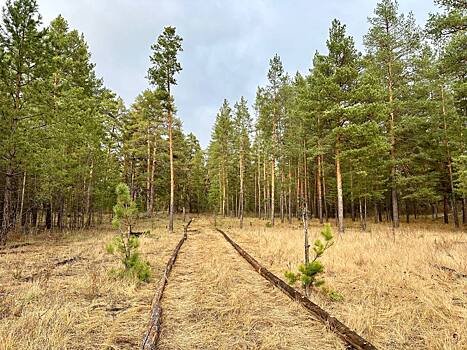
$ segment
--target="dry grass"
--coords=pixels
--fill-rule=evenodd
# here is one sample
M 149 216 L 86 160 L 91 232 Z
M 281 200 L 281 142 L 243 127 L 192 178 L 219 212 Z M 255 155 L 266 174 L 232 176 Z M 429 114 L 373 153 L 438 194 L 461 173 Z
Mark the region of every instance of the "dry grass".
M 383 225 L 370 226 L 370 232 L 361 233 L 356 226 L 348 229 L 344 237 L 337 239 L 337 244 L 328 251 L 323 259 L 326 269 L 325 277 L 327 285 L 344 295 L 344 302 L 332 302 L 324 294 L 314 293 L 314 301 L 382 349 L 467 349 L 467 279 L 452 271 L 440 269 L 441 265 L 467 275 L 467 236 L 465 232 L 453 232 L 445 227 L 426 222 L 404 226 L 397 234 L 394 241 L 391 230 Z M 303 233 L 297 220 L 292 227 L 286 224 L 278 225 L 274 228 L 267 228 L 264 221 L 248 220 L 246 229 L 238 230 L 236 221 L 226 219 L 222 224 L 236 241 L 273 272 L 280 276 L 287 270 L 296 267 L 303 259 Z M 321 227 L 315 222 L 310 225 L 311 242 L 318 236 Z
M 162 302 L 163 314 L 161 339 L 159 343 L 161 350 L 176 349 L 336 349 L 344 348 L 342 344 L 333 333 L 328 332 L 323 325 L 314 320 L 281 292 L 274 288 L 254 271 L 247 262 L 236 253 L 220 234 L 210 228 L 202 227 L 200 232 L 191 235 L 183 247 L 171 276 Z
M 152 227 L 151 236 L 142 238 L 141 249 L 144 257 L 151 262 L 153 273 L 152 282 L 148 284 L 111 280 L 107 272 L 120 263 L 105 252 L 104 247 L 114 232 L 109 226 L 92 231 L 24 237 L 11 243 L 20 245 L 0 252 L 0 350 L 35 349 L 137 349 L 147 324 L 156 281 L 160 278 L 166 263 L 182 233 L 181 222 L 177 222 L 177 234 L 168 235 L 165 230 L 165 219 L 152 223 L 143 221 L 137 229 L 145 230 Z M 371 227 L 371 232 L 360 233 L 356 227 L 349 230 L 324 256 L 326 284 L 344 295 L 344 302 L 332 302 L 324 294 L 314 293 L 312 299 L 381 349 L 467 349 L 467 279 L 452 271 L 439 268 L 443 266 L 467 275 L 467 235 L 425 222 L 408 226 L 400 230 L 394 243 L 391 230 L 383 225 Z M 200 219 L 191 226 L 199 231 L 190 233 L 172 272 L 163 300 L 163 326 L 160 349 L 335 349 L 344 347 L 337 337 L 258 275 L 212 227 L 207 219 Z M 230 219 L 217 221 L 242 246 L 279 277 L 288 269 L 296 267 L 302 260 L 303 240 L 300 222 L 268 228 L 262 220 L 247 220 L 244 230 L 237 229 L 237 221 Z M 81 259 L 56 267 L 58 261 L 79 255 Z M 309 227 L 312 238 L 318 235 L 320 228 L 315 222 Z
M 161 276 L 167 260 L 181 235 L 180 223 L 175 235 L 166 234 L 165 221 L 155 221 L 152 229 L 150 222 L 141 222 L 136 229 L 151 230 L 151 236 L 142 238 L 141 249 L 144 258 L 150 261 L 153 273 L 152 283 L 139 285 L 134 282 L 109 279 L 108 272 L 112 267 L 118 267 L 119 263 L 114 257 L 106 253 L 104 247 L 110 240 L 115 231 L 108 227 L 103 227 L 97 230 L 60 234 L 41 235 L 22 238 L 28 245 L 1 251 L 0 260 L 0 350 L 33 349 L 138 349 L 147 324 L 155 283 Z M 56 262 L 77 255 L 83 259 L 61 266 L 56 266 Z M 31 281 L 26 280 L 33 275 L 37 276 Z

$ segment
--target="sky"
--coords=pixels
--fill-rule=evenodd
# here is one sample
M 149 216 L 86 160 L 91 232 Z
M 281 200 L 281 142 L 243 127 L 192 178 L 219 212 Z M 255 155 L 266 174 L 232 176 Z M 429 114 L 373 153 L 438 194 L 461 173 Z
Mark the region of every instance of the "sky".
M 37 0 L 45 25 L 61 13 L 69 23 L 70 27 L 83 33 L 88 43 L 98 76 L 102 77 L 106 86 L 123 98 L 127 106 L 131 105 L 137 95 L 149 86 L 146 78 L 152 46 L 165 26 L 175 26 L 183 39 L 183 51 L 180 55 L 180 61 L 183 69 L 177 78 L 178 85 L 173 90 L 176 105 L 185 131 L 196 134 L 204 148 L 209 144 L 211 130 L 218 110 L 225 97 L 232 105 L 243 95 L 252 106 L 257 86 L 265 84 L 269 61 L 276 53 L 280 56 L 286 70 L 293 76 L 296 72 L 307 73 L 316 50 L 325 53 L 325 43 L 331 21 L 335 18 L 346 24 L 348 33 L 354 37 L 358 49 L 363 50 L 362 38 L 368 29 L 367 17 L 372 14 L 377 0 L 173 0 Z M 399 0 L 400 10 L 404 12 L 412 11 L 419 25 L 424 25 L 429 12 L 437 12 L 432 0 Z M 0 5 L 4 6 L 5 0 L 0 0 Z

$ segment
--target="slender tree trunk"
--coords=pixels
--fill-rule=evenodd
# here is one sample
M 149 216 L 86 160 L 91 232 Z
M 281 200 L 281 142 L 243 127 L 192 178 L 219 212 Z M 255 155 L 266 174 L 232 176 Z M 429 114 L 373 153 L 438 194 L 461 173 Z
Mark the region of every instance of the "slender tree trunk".
M 410 213 L 409 204 L 408 200 L 405 201 L 406 207 L 406 223 L 409 224 L 410 222 Z
M 285 203 L 285 195 L 284 186 L 285 178 L 283 166 L 283 161 L 281 161 L 281 179 L 280 190 L 281 192 L 280 197 L 281 195 L 280 202 L 280 207 L 281 223 L 284 223 L 285 219 L 285 209 L 284 211 Z
M 353 173 L 352 168 L 351 166 L 350 173 L 350 191 L 351 209 L 351 217 L 353 222 L 355 222 L 356 218 L 355 207 L 354 201 L 353 184 Z
M 359 198 L 359 209 L 360 223 L 361 229 L 362 231 L 366 231 L 366 227 L 365 214 L 364 216 L 363 209 L 362 200 L 363 199 Z
M 271 162 L 271 199 L 270 203 L 271 213 L 270 219 L 271 217 L 271 225 L 274 226 L 275 222 L 275 158 L 273 154 Z
M 462 201 L 462 206 L 463 220 L 463 224 L 466 225 L 467 223 L 467 200 L 465 196 Z
M 240 174 L 240 183 L 239 204 L 239 210 L 240 224 L 240 228 L 243 228 L 243 223 L 244 215 L 243 211 L 244 195 L 244 163 L 243 165 L 244 160 L 243 159 L 244 155 L 243 144 L 243 140 L 241 143 L 239 166 Z
M 46 229 L 50 230 L 52 227 L 52 211 L 51 202 L 49 201 L 47 201 L 46 206 Z
M 304 233 L 304 256 L 305 264 L 309 264 L 309 247 L 310 249 L 308 234 L 308 212 L 306 204 L 306 202 L 302 212 L 302 218 Z
M 0 233 L 0 246 L 6 245 L 7 235 L 11 227 L 11 211 L 10 213 L 11 205 L 12 182 L 13 174 L 13 169 L 10 164 L 6 172 L 5 185 L 3 205 L 3 214 L 2 219 L 3 217 L 2 225 Z
M 296 215 L 297 219 L 300 217 L 299 214 L 301 200 L 300 193 L 301 186 L 300 175 L 301 177 L 300 170 L 300 161 L 297 162 L 296 179 Z
M 449 208 L 448 199 L 446 194 L 444 194 L 443 199 L 443 211 L 444 223 L 447 224 L 449 223 L 449 215 L 448 217 Z
M 263 202 L 264 206 L 264 215 L 266 219 L 268 215 L 269 197 L 269 185 L 267 180 L 266 163 L 266 157 L 264 157 L 263 162 L 263 186 L 264 192 L 263 190 L 264 200 Z
M 322 189 L 323 203 L 324 213 L 325 217 L 325 221 L 328 222 L 329 220 L 329 212 L 327 203 L 326 188 L 325 176 L 324 165 L 324 160 L 325 159 L 321 158 L 321 167 L 322 181 L 323 191 Z
M 344 225 L 343 208 L 343 204 L 342 181 L 341 173 L 340 156 L 340 143 L 339 138 L 337 138 L 336 147 L 335 159 L 336 163 L 336 173 L 337 195 L 337 211 L 338 229 L 338 233 L 342 235 L 344 232 Z
M 455 227 L 458 228 L 460 227 L 459 223 L 459 219 L 456 199 L 455 194 L 453 177 L 452 170 L 452 161 L 449 146 L 449 142 L 447 132 L 446 109 L 445 104 L 444 89 L 445 88 L 441 87 L 442 109 L 444 125 L 444 142 L 446 153 L 448 174 L 451 193 L 451 204 L 453 212 L 453 218 Z
M 151 184 L 151 163 L 152 165 L 151 156 L 150 134 L 149 128 L 149 124 L 147 130 L 147 166 L 146 187 L 146 215 L 151 218 L 151 211 L 150 206 L 151 198 L 150 200 Z
M 22 187 L 20 199 L 20 208 L 19 215 L 17 219 L 17 225 L 18 227 L 22 227 L 23 226 L 23 222 L 24 202 L 25 195 L 26 179 L 26 175 L 27 177 L 26 171 L 24 171 L 23 176 Z
M 291 166 L 291 162 L 289 158 L 288 167 L 288 221 L 290 225 L 292 222 L 292 179 Z
M 317 170 L 316 174 L 317 188 L 317 202 L 318 216 L 320 224 L 324 223 L 323 222 L 323 205 L 322 207 L 323 201 L 322 197 L 321 170 L 321 156 L 322 155 L 318 154 L 317 159 Z
M 169 222 L 168 229 L 170 233 L 173 233 L 174 221 L 174 200 L 175 182 L 174 173 L 173 150 L 173 142 L 172 119 L 172 114 L 171 107 L 169 107 L 168 114 L 168 122 L 169 144 L 169 149 L 170 171 L 170 195 L 169 218 Z M 169 93 L 169 99 L 170 97 L 170 91 Z
M 389 129 L 390 144 L 391 148 L 390 152 L 391 162 L 391 198 L 393 218 L 393 228 L 397 228 L 400 226 L 400 222 L 398 212 L 398 204 L 396 182 L 396 151 L 395 128 L 395 117 L 393 107 L 393 86 L 392 63 L 391 58 L 388 63 L 388 84 L 389 102 L 391 110 L 390 112 Z
M 260 155 L 258 151 L 257 174 L 257 178 L 258 196 L 258 218 L 260 218 L 262 217 L 261 210 L 262 206 L 261 199 L 262 192 L 261 194 L 261 172 Z
M 154 212 L 154 195 L 155 191 L 154 186 L 155 173 L 156 159 L 155 160 L 156 154 L 156 150 L 155 141 L 153 145 L 152 160 L 151 172 L 150 183 L 150 193 L 149 212 L 149 216 L 152 217 Z
M 91 203 L 92 185 L 92 181 L 93 173 L 94 161 L 92 157 L 89 173 L 86 197 L 86 223 L 86 227 L 90 227 L 91 225 L 91 216 L 92 218 L 91 211 Z

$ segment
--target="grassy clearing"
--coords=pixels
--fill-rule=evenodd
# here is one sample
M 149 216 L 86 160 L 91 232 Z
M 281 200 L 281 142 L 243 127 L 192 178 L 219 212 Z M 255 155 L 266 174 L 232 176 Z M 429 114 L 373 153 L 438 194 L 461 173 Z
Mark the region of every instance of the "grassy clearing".
M 125 281 L 110 279 L 108 272 L 111 268 L 119 268 L 121 263 L 113 256 L 105 252 L 105 244 L 110 241 L 115 232 L 110 226 L 88 231 L 23 237 L 21 242 L 14 242 L 10 244 L 27 243 L 31 244 L 1 251 L 0 259 L 0 350 L 36 349 L 133 349 L 139 346 L 148 321 L 149 312 L 154 291 L 155 281 L 161 276 L 166 262 L 182 233 L 181 223 L 177 223 L 175 234 L 169 235 L 165 228 L 166 220 L 155 220 L 153 224 L 147 221 L 138 222 L 137 230 L 151 230 L 151 236 L 141 238 L 141 255 L 150 262 L 153 274 L 150 284 L 138 284 L 132 281 Z M 56 262 L 77 255 L 82 258 L 71 263 L 56 267 Z M 31 281 L 26 280 L 33 275 L 38 276 Z
M 182 234 L 182 222 L 176 221 L 176 234 L 168 235 L 165 220 L 140 221 L 136 230 L 151 230 L 151 236 L 141 238 L 142 257 L 150 261 L 153 273 L 151 284 L 109 279 L 108 271 L 121 263 L 105 252 L 105 245 L 116 232 L 109 226 L 87 231 L 22 237 L 9 243 L 17 246 L 0 251 L 0 350 L 34 349 L 137 349 L 147 324 L 156 280 L 161 276 L 167 260 Z M 356 224 L 323 256 L 326 284 L 344 296 L 344 302 L 334 302 L 322 293 L 313 293 L 311 299 L 382 349 L 467 349 L 467 279 L 450 270 L 467 275 L 467 236 L 428 221 L 404 227 L 397 233 L 395 243 L 390 228 L 381 225 L 368 227 L 372 232 L 360 233 Z M 203 217 L 192 225 L 199 231 L 190 233 L 172 273 L 163 301 L 164 313 L 161 349 L 278 349 L 339 348 L 342 344 L 294 303 L 272 287 L 251 269 L 212 227 L 210 220 Z M 237 220 L 217 218 L 218 223 L 244 248 L 273 272 L 282 277 L 285 271 L 295 268 L 303 259 L 303 241 L 301 224 L 296 220 L 292 226 L 286 224 L 268 228 L 263 220 L 247 219 L 243 230 L 239 230 Z M 310 226 L 311 243 L 322 228 L 313 221 Z M 79 255 L 75 261 L 57 266 L 56 262 Z
M 344 349 L 342 342 L 323 325 L 315 320 L 281 292 L 257 274 L 245 260 L 238 255 L 219 233 L 210 228 L 202 227 L 199 232 L 192 234 L 182 248 L 166 289 L 162 303 L 163 310 L 162 331 L 159 346 L 160 350 L 187 349 L 272 349 L 277 350 L 300 349 Z
M 323 294 L 315 293 L 311 299 L 382 349 L 467 349 L 467 278 L 439 267 L 443 266 L 467 275 L 467 237 L 465 233 L 451 231 L 445 227 L 426 222 L 405 226 L 398 232 L 394 241 L 391 229 L 382 225 L 370 226 L 369 232 L 361 233 L 355 223 L 342 238 L 336 237 L 337 242 L 325 255 L 322 260 L 325 266 L 325 277 L 327 286 L 333 288 L 344 296 L 344 302 L 333 302 Z M 273 228 L 268 228 L 264 220 L 248 220 L 245 230 L 238 230 L 236 220 L 225 219 L 219 224 L 228 229 L 234 239 L 273 272 L 282 277 L 285 271 L 296 267 L 303 259 L 303 231 L 297 220 L 294 225 L 280 224 Z M 310 224 L 311 243 L 317 237 L 321 228 L 315 221 Z

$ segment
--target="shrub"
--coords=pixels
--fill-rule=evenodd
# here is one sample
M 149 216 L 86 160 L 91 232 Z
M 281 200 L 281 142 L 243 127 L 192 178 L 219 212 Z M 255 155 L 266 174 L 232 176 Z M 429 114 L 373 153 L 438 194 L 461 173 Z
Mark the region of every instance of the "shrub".
M 123 264 L 123 268 L 109 271 L 111 276 L 120 278 L 127 277 L 146 282 L 149 281 L 151 272 L 149 262 L 142 260 L 138 252 L 139 240 L 136 236 L 131 236 L 131 229 L 135 222 L 137 211 L 136 204 L 131 198 L 129 189 L 126 184 L 121 183 L 116 187 L 117 203 L 114 207 L 114 217 L 112 223 L 119 230 L 119 235 L 114 237 L 106 246 L 106 251 L 110 254 L 117 256 Z M 125 230 L 121 229 L 125 226 Z

